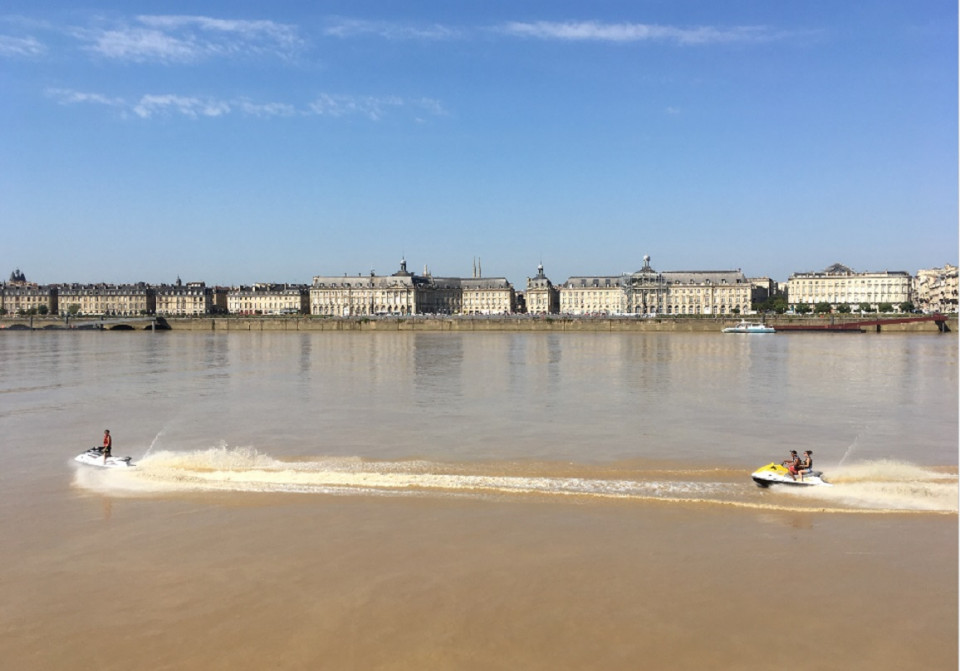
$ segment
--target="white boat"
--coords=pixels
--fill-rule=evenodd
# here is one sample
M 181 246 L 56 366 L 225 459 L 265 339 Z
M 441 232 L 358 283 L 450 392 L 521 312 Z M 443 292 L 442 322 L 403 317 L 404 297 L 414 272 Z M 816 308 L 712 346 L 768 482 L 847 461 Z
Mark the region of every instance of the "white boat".
M 737 325 L 722 329 L 722 333 L 741 333 L 745 334 L 776 333 L 774 328 L 761 323 L 755 323 L 742 320 Z
M 758 486 L 765 488 L 773 484 L 782 484 L 794 486 L 833 486 L 824 480 L 822 471 L 811 471 L 795 478 L 782 464 L 771 463 L 751 473 L 751 477 Z
M 104 468 L 132 468 L 131 457 L 115 457 L 111 456 L 104 459 L 102 447 L 94 447 L 75 457 L 75 461 L 88 465 Z

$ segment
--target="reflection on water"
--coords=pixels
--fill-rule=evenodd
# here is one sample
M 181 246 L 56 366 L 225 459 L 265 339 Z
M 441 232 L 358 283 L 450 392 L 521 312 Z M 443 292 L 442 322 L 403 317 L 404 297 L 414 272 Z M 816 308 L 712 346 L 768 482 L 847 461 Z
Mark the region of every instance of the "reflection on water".
M 0 415 L 9 435 L 36 431 L 56 454 L 64 441 L 63 426 L 89 439 L 108 425 L 124 449 L 137 458 L 163 430 L 162 450 L 202 450 L 221 444 L 250 447 L 276 457 L 331 456 L 468 461 L 529 459 L 599 463 L 636 459 L 686 460 L 696 464 L 750 468 L 785 456 L 787 449 L 815 449 L 819 467 L 859 460 L 893 459 L 936 466 L 956 464 L 957 368 L 955 340 L 933 336 L 840 336 L 795 334 L 768 338 L 729 338 L 720 334 L 498 333 L 485 334 L 353 333 L 108 334 L 51 332 L 6 334 L 0 340 L 0 390 L 6 398 Z M 56 414 L 56 424 L 22 426 L 17 417 Z

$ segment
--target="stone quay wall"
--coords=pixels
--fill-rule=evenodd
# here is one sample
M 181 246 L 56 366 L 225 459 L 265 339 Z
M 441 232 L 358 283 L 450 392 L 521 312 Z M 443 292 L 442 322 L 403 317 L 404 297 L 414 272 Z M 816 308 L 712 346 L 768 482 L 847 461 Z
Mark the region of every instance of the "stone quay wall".
M 230 316 L 178 318 L 158 318 L 160 329 L 200 332 L 400 332 L 404 331 L 423 332 L 663 332 L 690 333 L 719 333 L 722 328 L 736 324 L 740 320 L 732 317 L 698 317 L 624 318 L 547 316 L 541 317 L 517 316 L 474 317 L 366 317 L 338 318 L 295 315 L 291 316 Z M 7 317 L 0 318 L 0 329 L 44 329 L 87 328 L 98 325 L 99 319 L 71 319 L 68 324 L 56 317 Z M 831 315 L 823 317 L 776 316 L 763 319 L 768 326 L 820 326 L 865 321 L 865 317 L 848 315 Z M 864 327 L 864 333 L 941 333 L 934 321 L 917 322 Z M 139 320 L 130 320 L 130 325 L 108 324 L 104 330 L 113 330 L 121 327 L 148 331 L 152 328 Z M 948 334 L 958 334 L 957 314 L 947 316 Z M 751 317 L 747 321 L 760 321 L 760 317 Z
M 325 318 L 300 316 L 296 317 L 235 317 L 166 319 L 172 330 L 232 332 L 237 331 L 326 331 L 395 332 L 400 331 L 443 332 L 491 332 L 500 331 L 523 332 L 655 332 L 716 333 L 723 328 L 736 324 L 739 320 L 728 318 L 602 318 L 544 317 L 538 318 L 507 316 L 499 317 L 433 317 Z M 881 325 L 880 333 L 924 333 L 939 334 L 939 329 L 934 321 Z M 821 318 L 782 318 L 765 320 L 767 324 L 773 326 L 789 324 L 818 326 L 863 320 L 850 318 L 840 319 L 835 317 L 833 321 Z M 957 315 L 952 315 L 947 322 L 950 333 L 957 334 Z M 865 333 L 876 333 L 877 329 L 873 326 L 864 328 Z

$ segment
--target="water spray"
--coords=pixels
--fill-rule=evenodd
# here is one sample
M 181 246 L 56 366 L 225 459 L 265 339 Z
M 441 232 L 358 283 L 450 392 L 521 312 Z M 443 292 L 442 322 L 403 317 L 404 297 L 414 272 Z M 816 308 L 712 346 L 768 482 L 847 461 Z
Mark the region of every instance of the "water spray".
M 844 454 L 840 460 L 837 466 L 842 466 L 848 457 L 852 454 L 856 447 L 858 443 L 860 434 L 858 433 L 851 444 L 849 445 Z
M 164 432 L 166 427 L 164 427 L 158 432 L 141 458 L 142 459 L 147 457 L 147 456 L 152 450 Z

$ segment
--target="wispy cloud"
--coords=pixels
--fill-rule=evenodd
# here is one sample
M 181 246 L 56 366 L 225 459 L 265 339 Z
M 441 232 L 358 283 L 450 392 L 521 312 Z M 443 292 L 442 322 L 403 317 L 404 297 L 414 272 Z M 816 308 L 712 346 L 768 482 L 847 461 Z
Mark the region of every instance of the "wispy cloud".
M 82 104 L 94 104 L 115 107 L 124 107 L 128 104 L 121 98 L 113 98 L 96 93 L 81 92 L 69 89 L 54 88 L 46 89 L 46 94 L 61 104 L 65 105 Z
M 704 26 L 690 28 L 638 23 L 604 23 L 595 21 L 563 22 L 540 21 L 536 22 L 509 22 L 498 30 L 507 35 L 545 40 L 610 42 L 616 43 L 653 42 L 672 42 L 683 45 L 703 45 L 707 44 L 764 41 L 776 38 L 776 34 L 768 28 L 761 26 L 742 26 L 727 28 Z
M 4 35 L 0 35 L 0 57 L 28 57 L 28 58 L 40 56 L 46 52 L 46 48 L 40 41 L 33 37 L 16 37 Z
M 142 118 L 148 118 L 158 115 L 173 114 L 192 118 L 203 117 L 219 117 L 228 114 L 232 111 L 231 104 L 226 101 L 168 94 L 162 95 L 144 95 L 133 107 L 133 113 Z
M 295 106 L 285 103 L 276 102 L 258 103 L 245 99 L 241 99 L 233 102 L 233 107 L 244 115 L 263 118 L 274 117 L 288 117 L 295 116 L 299 114 Z
M 304 43 L 296 27 L 271 21 L 228 20 L 199 16 L 172 15 L 168 16 L 147 16 L 136 17 L 133 22 L 107 28 L 85 28 L 76 30 L 75 35 L 86 43 L 89 50 L 105 58 L 134 62 L 191 63 L 211 58 L 250 55 L 268 55 L 281 58 L 291 58 L 302 48 Z
M 511 37 L 573 42 L 586 41 L 615 43 L 668 42 L 683 45 L 699 45 L 769 41 L 782 38 L 786 33 L 763 26 L 737 26 L 729 27 L 707 26 L 684 27 L 638 23 L 609 23 L 597 21 L 556 21 L 509 22 L 490 28 L 457 28 L 440 24 L 419 24 L 385 21 L 376 21 L 337 17 L 329 21 L 322 34 L 329 37 L 346 38 L 371 36 L 392 40 L 431 40 L 435 41 L 468 38 L 483 32 L 490 32 Z
M 331 37 L 346 38 L 364 36 L 373 36 L 393 40 L 431 40 L 436 41 L 457 39 L 463 36 L 463 30 L 439 24 L 421 24 L 403 23 L 342 18 L 331 19 L 323 31 L 324 35 Z
M 391 112 L 405 108 L 412 111 L 416 114 L 423 112 L 433 116 L 443 116 L 447 114 L 439 101 L 427 98 L 409 99 L 397 96 L 362 96 L 322 94 L 315 99 L 309 106 L 310 112 L 319 116 L 338 117 L 359 116 L 375 121 L 379 121 Z
M 356 96 L 323 94 L 309 105 L 310 110 L 317 115 L 334 117 L 355 116 L 363 116 L 375 121 L 382 118 L 387 108 L 403 106 L 402 100 L 395 97 L 374 97 L 370 96 L 360 97 Z
M 281 102 L 258 103 L 245 98 L 229 99 L 171 94 L 146 94 L 133 101 L 99 94 L 65 89 L 47 89 L 47 95 L 63 105 L 91 104 L 111 107 L 119 110 L 122 116 L 135 116 L 142 119 L 170 117 L 203 118 L 214 118 L 236 115 L 261 118 L 280 117 L 308 117 L 312 116 L 333 118 L 358 117 L 378 122 L 394 112 L 405 110 L 420 122 L 423 115 L 443 116 L 447 113 L 439 101 L 428 98 L 405 98 L 397 96 L 359 96 L 339 94 L 322 94 L 303 107 Z

